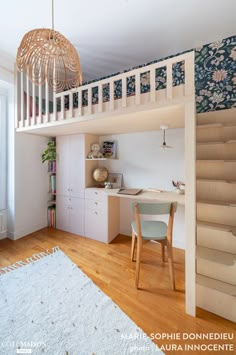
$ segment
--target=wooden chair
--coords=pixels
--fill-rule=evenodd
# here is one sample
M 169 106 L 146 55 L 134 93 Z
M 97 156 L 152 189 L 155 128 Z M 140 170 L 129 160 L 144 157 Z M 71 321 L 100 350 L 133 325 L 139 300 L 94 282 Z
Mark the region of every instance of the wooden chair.
M 167 249 L 171 286 L 174 291 L 175 289 L 175 283 L 173 262 L 172 239 L 172 234 L 174 218 L 174 214 L 177 208 L 177 202 L 153 203 L 141 203 L 133 202 L 132 205 L 132 209 L 135 215 L 135 221 L 132 222 L 132 238 L 131 257 L 131 261 L 134 261 L 134 253 L 136 242 L 137 241 L 136 273 L 135 278 L 135 283 L 137 290 L 138 288 L 141 256 L 143 240 L 153 240 L 161 243 L 162 249 L 162 261 L 165 262 L 165 245 Z M 170 215 L 169 216 L 168 226 L 165 222 L 160 221 L 148 220 L 141 220 L 140 215 L 163 215 L 167 214 Z

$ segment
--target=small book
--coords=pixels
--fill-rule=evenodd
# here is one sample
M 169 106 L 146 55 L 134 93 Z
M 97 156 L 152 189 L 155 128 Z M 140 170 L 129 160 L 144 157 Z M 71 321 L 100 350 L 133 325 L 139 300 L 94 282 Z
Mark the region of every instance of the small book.
M 142 192 L 142 189 L 126 189 L 122 188 L 116 193 L 121 194 L 132 195 L 136 195 Z

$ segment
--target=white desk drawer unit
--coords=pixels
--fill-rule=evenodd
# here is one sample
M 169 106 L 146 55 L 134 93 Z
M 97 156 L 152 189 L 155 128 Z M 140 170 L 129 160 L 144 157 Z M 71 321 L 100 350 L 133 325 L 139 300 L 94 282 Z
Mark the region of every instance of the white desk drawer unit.
M 96 200 L 85 199 L 85 209 L 97 210 L 101 211 L 105 211 L 107 208 L 107 201 L 108 197 L 106 195 L 106 201 L 102 201 Z
M 109 243 L 115 236 L 119 234 L 119 198 L 110 197 L 102 191 L 99 191 L 99 189 L 91 188 L 87 188 L 85 191 L 85 236 L 89 238 L 97 240 L 102 242 Z
M 103 192 L 103 191 L 98 188 L 88 188 L 86 189 L 85 190 L 85 198 L 88 199 L 98 201 L 102 201 L 107 202 L 107 194 Z

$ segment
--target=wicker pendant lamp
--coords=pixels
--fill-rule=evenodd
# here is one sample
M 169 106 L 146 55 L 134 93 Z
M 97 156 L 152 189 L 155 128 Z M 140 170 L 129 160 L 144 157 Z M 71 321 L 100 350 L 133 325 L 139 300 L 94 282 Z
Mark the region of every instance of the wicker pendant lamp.
M 29 78 L 35 85 L 44 85 L 46 80 L 49 86 L 53 89 L 54 92 L 59 92 L 79 86 L 82 82 L 82 74 L 79 57 L 75 48 L 62 34 L 54 30 L 54 0 L 52 0 L 52 29 L 43 28 L 35 29 L 25 34 L 18 49 L 16 61 L 17 69 L 21 72 L 26 71 Z

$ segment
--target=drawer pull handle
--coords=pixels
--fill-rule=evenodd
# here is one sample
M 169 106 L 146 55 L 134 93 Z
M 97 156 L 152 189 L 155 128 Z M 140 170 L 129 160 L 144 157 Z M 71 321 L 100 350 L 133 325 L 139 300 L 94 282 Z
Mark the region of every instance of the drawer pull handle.
M 95 211 L 94 213 L 97 215 L 98 213 Z
M 96 202 L 95 202 L 94 201 L 95 205 L 99 204 Z
M 95 192 L 96 196 L 98 193 L 99 192 Z

